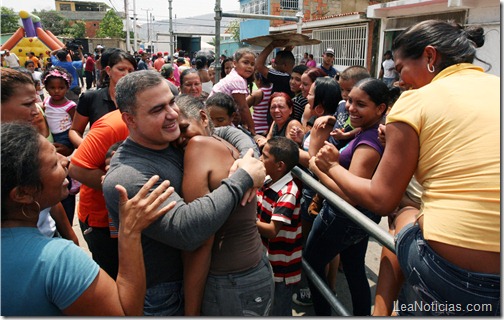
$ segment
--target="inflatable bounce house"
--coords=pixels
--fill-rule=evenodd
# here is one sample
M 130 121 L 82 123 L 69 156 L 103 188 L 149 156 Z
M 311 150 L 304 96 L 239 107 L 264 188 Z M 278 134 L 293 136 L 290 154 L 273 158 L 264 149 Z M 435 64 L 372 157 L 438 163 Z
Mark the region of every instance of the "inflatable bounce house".
M 33 52 L 38 57 L 42 53 L 45 60 L 50 57 L 50 52 L 57 49 L 64 47 L 64 44 L 53 34 L 48 30 L 43 30 L 41 25 L 40 18 L 25 11 L 20 11 L 19 14 L 21 18 L 23 26 L 18 29 L 0 48 L 3 50 L 7 49 L 18 56 L 21 66 L 23 66 L 28 57 L 28 52 Z

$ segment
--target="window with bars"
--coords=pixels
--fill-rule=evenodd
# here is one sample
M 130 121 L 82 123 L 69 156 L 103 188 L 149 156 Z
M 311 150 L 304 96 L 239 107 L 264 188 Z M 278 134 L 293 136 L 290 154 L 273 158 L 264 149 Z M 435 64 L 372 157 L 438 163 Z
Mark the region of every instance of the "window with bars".
M 264 14 L 264 15 L 268 14 L 268 11 L 267 0 L 252 0 L 247 3 L 242 5 L 241 6 L 240 10 L 242 13 L 257 14 Z
M 71 11 L 71 5 L 69 4 L 60 4 L 60 11 Z
M 326 47 L 333 47 L 335 51 L 335 55 L 334 66 L 348 66 L 357 65 L 366 66 L 367 50 L 367 45 L 368 41 L 367 37 L 368 31 L 368 27 L 366 23 L 365 25 L 359 25 L 343 27 L 338 27 L 330 29 L 318 30 L 313 30 L 313 38 L 323 41 L 318 48 L 318 52 L 314 52 L 314 57 L 317 62 L 320 63 L 322 59 L 321 57 Z
M 289 10 L 297 10 L 298 8 L 298 0 L 281 0 L 280 3 L 280 9 Z

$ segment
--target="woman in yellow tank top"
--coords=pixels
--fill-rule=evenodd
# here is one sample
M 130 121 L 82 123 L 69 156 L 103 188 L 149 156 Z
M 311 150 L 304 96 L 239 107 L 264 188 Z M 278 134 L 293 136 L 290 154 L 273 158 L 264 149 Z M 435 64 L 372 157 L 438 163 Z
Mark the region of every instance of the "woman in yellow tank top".
M 380 282 L 404 283 L 397 304 L 391 305 L 397 297 L 399 288 L 389 284 L 385 296 L 376 297 L 388 301 L 388 315 L 392 310 L 401 315 L 500 315 L 500 147 L 500 78 L 484 73 L 482 68 L 472 64 L 478 47 L 484 45 L 484 33 L 481 27 L 462 27 L 457 24 L 433 20 L 427 20 L 408 28 L 394 40 L 393 48 L 397 71 L 403 84 L 412 88 L 401 96 L 387 118 L 386 132 L 386 147 L 381 161 L 372 179 L 364 179 L 354 176 L 338 164 L 339 152 L 332 146 L 324 146 L 317 154 L 315 164 L 334 180 L 349 198 L 378 214 L 387 215 L 397 206 L 412 176 L 415 176 L 424 189 L 420 210 L 412 209 L 398 216 L 396 223 L 396 258 L 385 255 L 389 268 L 380 271 Z M 395 263 L 402 270 L 394 273 L 390 266 Z

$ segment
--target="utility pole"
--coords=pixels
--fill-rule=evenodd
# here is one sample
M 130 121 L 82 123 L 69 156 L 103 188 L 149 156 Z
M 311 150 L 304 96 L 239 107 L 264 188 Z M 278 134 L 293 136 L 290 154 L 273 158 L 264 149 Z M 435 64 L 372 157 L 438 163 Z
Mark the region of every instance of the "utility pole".
M 126 24 L 125 29 L 126 27 L 126 50 L 129 54 L 131 50 L 130 35 L 130 28 L 129 9 L 128 0 L 124 0 L 125 14 Z
M 216 60 L 215 67 L 215 80 L 217 83 L 220 79 L 220 76 L 221 64 L 216 62 L 220 60 L 220 28 L 222 17 L 222 13 L 221 4 L 220 0 L 216 0 L 214 9 L 215 13 L 215 19 L 214 17 L 215 23 L 215 62 Z
M 169 21 L 170 47 L 170 54 L 172 58 L 172 63 L 174 63 L 173 59 L 174 49 L 173 27 L 172 20 L 172 0 L 168 0 L 169 8 Z
M 150 29 L 151 33 L 150 36 L 151 40 L 150 45 L 152 48 L 151 50 L 153 54 L 155 52 L 154 50 L 154 46 L 152 42 L 154 41 L 154 25 L 153 20 L 154 22 L 154 17 L 151 11 L 150 16 L 150 23 L 151 27 Z
M 151 42 L 150 41 L 149 23 L 150 20 L 149 19 L 149 11 L 150 11 L 154 10 L 152 8 L 146 9 L 142 9 L 144 8 L 140 9 L 146 11 L 146 16 L 147 20 L 146 18 L 147 28 L 147 43 Z
M 133 11 L 134 21 L 133 26 L 134 38 L 133 51 L 137 51 L 137 21 L 136 4 L 136 0 L 133 0 Z

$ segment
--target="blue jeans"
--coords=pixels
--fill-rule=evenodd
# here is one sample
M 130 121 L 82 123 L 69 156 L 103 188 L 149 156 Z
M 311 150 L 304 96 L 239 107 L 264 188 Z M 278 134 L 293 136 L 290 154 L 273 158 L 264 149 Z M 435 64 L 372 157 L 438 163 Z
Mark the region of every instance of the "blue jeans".
M 268 316 L 271 308 L 274 290 L 273 272 L 268 259 L 265 255 L 258 265 L 246 271 L 238 273 L 223 275 L 214 275 L 210 274 L 207 279 L 201 311 L 202 316 Z
M 353 222 L 343 213 L 332 206 L 325 200 L 324 205 L 314 221 L 312 229 L 308 238 L 303 257 L 320 277 L 326 280 L 325 267 L 337 254 L 341 254 L 341 260 L 345 269 L 345 273 L 351 294 L 353 307 L 353 314 L 357 316 L 369 315 L 371 310 L 371 294 L 365 270 L 365 256 L 369 237 L 368 233 Z M 310 281 L 310 286 L 315 313 L 319 316 L 331 316 L 331 308 L 329 304 L 319 291 Z M 377 224 L 382 218 L 362 208 L 356 207 Z
M 275 282 L 275 289 L 274 294 L 273 305 L 270 316 L 292 316 L 292 297 L 294 290 L 295 284 L 287 285 L 284 280 L 281 282 Z
M 383 81 L 390 89 L 395 81 L 395 78 L 385 78 L 384 76 Z
M 183 316 L 184 310 L 183 288 L 182 281 L 178 281 L 176 282 L 171 282 L 161 283 L 147 289 L 144 302 L 144 316 Z
M 300 204 L 300 215 L 302 219 L 309 222 L 313 222 L 314 218 L 314 216 L 310 215 L 308 212 L 309 205 L 311 204 L 313 197 L 316 193 L 315 191 L 307 186 L 303 186 L 301 195 Z
M 396 249 L 398 260 L 405 277 L 405 282 L 400 293 L 398 303 L 393 307 L 401 315 L 412 315 L 419 316 L 436 315 L 445 316 L 452 315 L 475 316 L 495 316 L 500 315 L 500 275 L 471 272 L 460 268 L 447 261 L 436 253 L 432 249 L 424 239 L 422 232 L 418 225 L 410 224 L 402 229 L 397 236 Z

